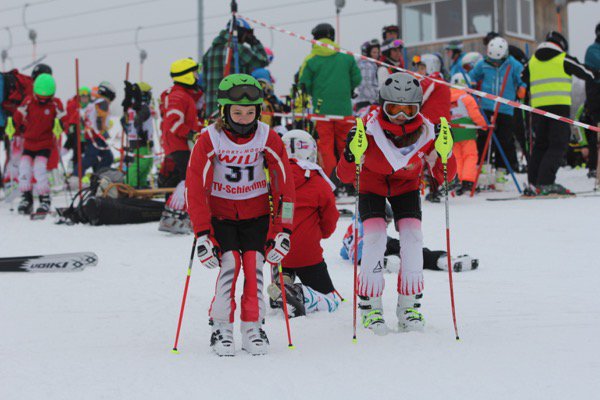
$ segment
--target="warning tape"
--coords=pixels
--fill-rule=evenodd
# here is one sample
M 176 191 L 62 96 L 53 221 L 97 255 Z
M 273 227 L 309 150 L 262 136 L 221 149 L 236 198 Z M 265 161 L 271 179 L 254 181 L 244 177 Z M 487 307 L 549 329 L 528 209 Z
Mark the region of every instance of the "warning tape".
M 275 112 L 261 112 L 261 115 L 266 115 L 278 117 L 289 118 L 293 117 L 298 118 L 302 118 L 311 120 L 316 121 L 334 121 L 336 120 L 348 122 L 354 122 L 356 119 L 356 117 L 350 116 L 345 116 L 329 115 L 309 113 L 304 115 L 300 114 L 285 113 Z M 484 130 L 488 128 L 470 124 L 457 124 L 451 123 L 450 126 L 455 128 L 474 129 L 479 129 Z
M 161 158 L 164 154 L 164 152 L 154 154 L 144 155 L 139 155 L 135 153 L 124 151 L 124 148 L 115 146 L 108 143 L 105 138 L 101 135 L 93 131 L 85 132 L 91 134 L 93 138 L 97 138 L 101 140 L 107 147 L 102 147 L 97 144 L 93 139 L 88 136 L 88 141 L 97 149 L 101 151 L 108 151 L 111 147 L 121 153 L 121 158 L 124 155 L 131 157 L 136 157 L 144 159 L 153 158 Z
M 426 76 L 423 76 L 414 72 L 359 54 L 316 40 L 307 37 L 288 30 L 271 25 L 258 20 L 237 14 L 236 16 L 264 27 L 268 29 L 275 30 L 288 35 L 316 45 L 328 48 L 337 52 L 347 54 L 360 59 L 370 61 L 382 66 L 411 74 L 413 76 L 423 79 L 428 79 L 436 83 L 462 90 L 474 95 L 530 112 L 567 123 L 568 124 L 577 126 L 600 133 L 600 128 L 564 117 L 520 103 L 516 101 L 510 100 L 485 92 L 440 80 Z

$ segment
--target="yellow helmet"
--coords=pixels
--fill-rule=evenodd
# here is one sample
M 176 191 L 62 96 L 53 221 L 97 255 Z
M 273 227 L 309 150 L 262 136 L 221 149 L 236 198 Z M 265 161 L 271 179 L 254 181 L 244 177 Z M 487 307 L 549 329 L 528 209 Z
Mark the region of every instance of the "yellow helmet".
M 140 82 L 137 84 L 141 91 L 144 92 L 148 92 L 152 90 L 152 86 L 145 82 Z
M 194 72 L 198 72 L 199 66 L 197 62 L 190 58 L 186 58 L 175 61 L 171 64 L 170 75 L 173 79 L 173 81 L 189 86 L 193 86 L 196 82 L 196 77 L 194 76 Z

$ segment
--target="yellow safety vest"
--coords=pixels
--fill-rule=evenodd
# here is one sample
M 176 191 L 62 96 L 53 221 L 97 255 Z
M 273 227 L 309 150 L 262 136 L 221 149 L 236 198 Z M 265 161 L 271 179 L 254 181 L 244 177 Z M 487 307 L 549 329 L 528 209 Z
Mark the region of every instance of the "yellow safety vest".
M 564 61 L 566 53 L 561 54 L 547 61 L 541 61 L 534 55 L 529 62 L 531 104 L 534 108 L 554 105 L 571 105 L 571 97 L 572 81 L 571 76 L 564 71 Z

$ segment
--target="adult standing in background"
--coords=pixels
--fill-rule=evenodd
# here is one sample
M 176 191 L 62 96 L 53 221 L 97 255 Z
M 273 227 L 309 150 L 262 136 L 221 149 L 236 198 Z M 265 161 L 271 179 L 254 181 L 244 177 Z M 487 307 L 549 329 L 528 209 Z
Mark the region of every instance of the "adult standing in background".
M 598 78 L 598 74 L 600 70 L 600 22 L 595 27 L 596 40 L 588 48 L 585 55 L 585 65 L 594 71 L 597 77 L 596 80 L 590 80 L 586 82 L 586 100 L 584 110 L 590 124 L 597 125 L 600 123 L 600 78 Z M 589 168 L 588 177 L 592 178 L 596 178 L 597 173 L 598 155 L 598 134 L 593 131 L 585 130 L 589 148 L 588 170 Z
M 299 83 L 312 98 L 313 104 L 318 113 L 322 114 L 342 116 L 352 116 L 352 106 L 351 97 L 353 92 L 362 81 L 361 73 L 353 56 L 344 54 L 323 46 L 313 45 L 311 53 L 306 57 L 300 69 Z M 327 121 L 317 121 L 316 130 L 319 136 L 318 146 L 323 162 L 323 168 L 327 176 L 331 176 L 339 158 L 343 153 L 347 134 L 354 123 L 340 120 L 331 120 Z M 311 32 L 314 39 L 338 48 L 338 44 L 334 42 L 335 36 L 335 29 L 329 24 L 323 23 L 317 25 Z
M 463 46 L 462 42 L 458 40 L 453 40 L 448 43 L 444 48 L 446 54 L 450 60 L 450 75 L 451 77 L 459 73 L 466 75 L 466 72 L 462 66 L 462 60 L 465 54 L 462 50 Z
M 357 96 L 354 100 L 356 111 L 373 104 L 378 104 L 378 82 L 377 75 L 378 65 L 372 61 L 362 59 L 358 61 L 358 66 L 361 72 L 362 80 L 357 89 Z M 377 39 L 373 39 L 362 44 L 361 49 L 362 55 L 378 60 L 380 55 L 380 44 Z
M 218 86 L 223 78 L 226 67 L 227 50 L 228 46 L 233 46 L 233 42 L 230 38 L 230 34 L 231 20 L 227 25 L 226 29 L 222 30 L 213 41 L 211 46 L 203 57 L 202 62 L 203 76 L 205 84 L 206 110 L 205 115 L 207 118 L 217 111 L 217 96 Z M 237 52 L 239 71 L 235 71 L 235 63 L 233 54 L 230 63 L 230 73 L 239 73 L 250 74 L 254 69 L 268 66 L 268 56 L 262 44 L 254 35 L 253 29 L 247 21 L 236 17 L 234 26 L 237 30 Z
M 572 74 L 587 81 L 594 80 L 594 74 L 589 70 L 579 63 L 577 59 L 568 55 L 568 43 L 565 37 L 557 31 L 551 31 L 546 35 L 546 40 L 539 45 L 523 72 L 522 79 L 530 88 L 530 106 L 568 118 L 570 114 L 572 83 Z M 533 127 L 535 134 L 535 141 L 528 171 L 529 183 L 535 186 L 537 192 L 541 194 L 568 194 L 568 190 L 560 184 L 555 183 L 556 173 L 567 150 L 570 137 L 570 126 L 562 122 L 534 113 L 533 118 Z
M 381 61 L 397 67 L 404 68 L 404 61 L 402 55 L 402 50 L 404 46 L 404 42 L 400 39 L 386 39 L 381 46 Z M 398 72 L 396 69 L 380 65 L 377 72 L 378 83 L 382 83 L 392 74 Z
M 494 95 L 498 95 L 510 100 L 522 99 L 526 92 L 525 85 L 521 79 L 521 74 L 523 67 L 518 61 L 509 55 L 509 44 L 503 37 L 496 37 L 488 43 L 485 58 L 476 65 L 474 69 L 470 71 L 469 76 L 473 82 L 481 82 L 481 90 Z M 514 136 L 514 108 L 502 103 L 498 109 L 494 132 L 504 151 L 510 165 L 514 170 L 518 167 L 516 155 Z M 504 182 L 506 173 L 504 162 L 496 146 L 492 145 L 494 156 L 494 164 L 496 168 L 496 182 Z M 483 98 L 481 102 L 481 108 L 485 113 L 490 121 L 494 113 L 496 102 Z M 478 152 L 481 156 L 484 149 L 487 136 L 479 134 L 478 139 Z M 510 73 L 505 73 L 510 66 Z M 504 93 L 501 92 L 504 84 Z M 506 82 L 503 81 L 506 74 Z

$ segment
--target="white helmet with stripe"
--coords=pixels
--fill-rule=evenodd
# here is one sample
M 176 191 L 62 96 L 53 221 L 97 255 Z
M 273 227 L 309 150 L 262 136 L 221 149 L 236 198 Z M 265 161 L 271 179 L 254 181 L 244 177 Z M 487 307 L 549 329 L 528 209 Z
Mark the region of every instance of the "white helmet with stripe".
M 317 159 L 317 145 L 315 140 L 308 132 L 298 129 L 290 130 L 282 136 L 282 140 L 286 148 L 287 152 L 289 158 L 294 158 L 298 160 L 304 160 L 316 163 Z

